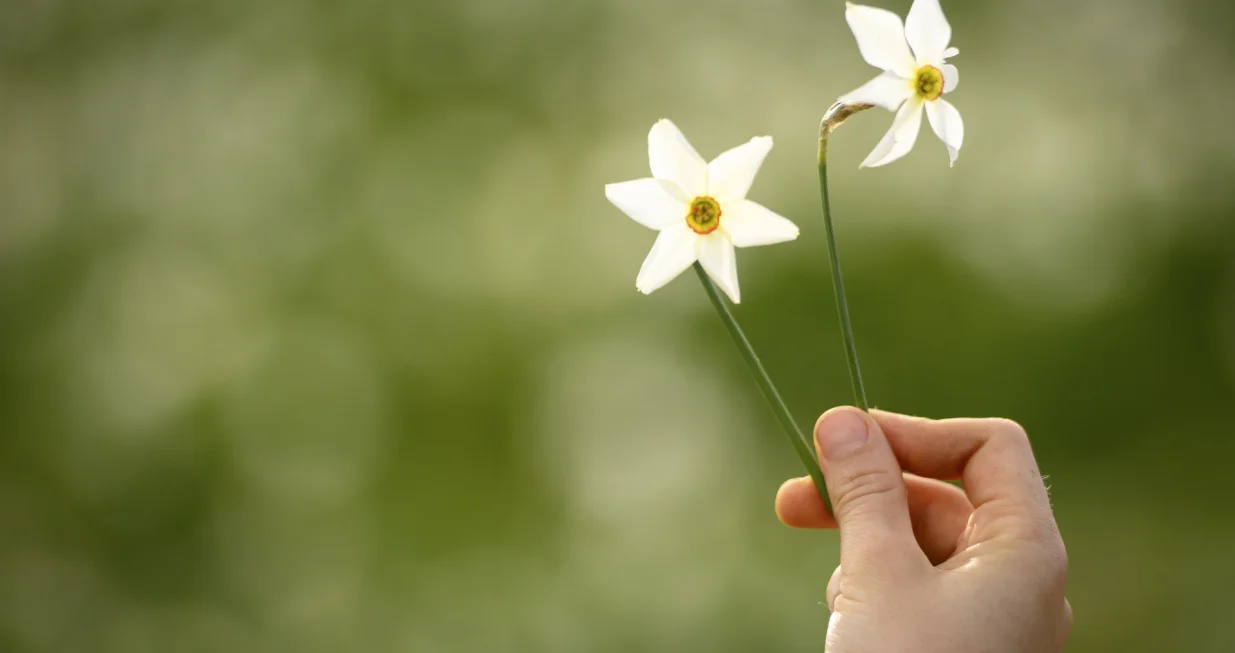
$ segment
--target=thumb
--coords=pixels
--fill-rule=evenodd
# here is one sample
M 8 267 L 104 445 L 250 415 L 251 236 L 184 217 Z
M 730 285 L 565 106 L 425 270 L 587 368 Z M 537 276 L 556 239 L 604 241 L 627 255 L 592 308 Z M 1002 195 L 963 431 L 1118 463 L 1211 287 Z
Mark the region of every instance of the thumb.
M 841 535 L 841 562 L 849 574 L 861 574 L 866 569 L 929 565 L 914 538 L 908 507 L 907 495 L 900 466 L 880 426 L 866 413 L 854 407 L 837 407 L 821 416 L 815 427 L 816 448 Z

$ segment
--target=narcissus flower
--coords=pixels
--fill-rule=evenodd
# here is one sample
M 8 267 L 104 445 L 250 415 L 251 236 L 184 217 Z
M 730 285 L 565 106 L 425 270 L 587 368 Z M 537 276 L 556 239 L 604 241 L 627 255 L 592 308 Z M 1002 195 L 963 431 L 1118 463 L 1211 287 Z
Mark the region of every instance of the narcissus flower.
M 855 105 L 874 105 L 896 112 L 892 127 L 861 165 L 865 167 L 881 166 L 900 158 L 911 150 L 919 133 L 923 107 L 934 131 L 947 147 L 951 163 L 955 163 L 965 133 L 960 113 L 941 96 L 957 88 L 958 69 L 944 61 L 958 53 L 958 49 L 950 47 L 951 29 L 937 0 L 914 0 L 904 24 L 896 14 L 885 10 L 851 3 L 847 5 L 846 18 L 856 38 L 861 55 L 870 64 L 883 70 L 882 74 L 856 90 L 841 97 L 840 102 Z
M 771 136 L 759 137 L 723 153 L 707 164 L 670 120 L 660 120 L 649 132 L 649 157 L 652 177 L 606 185 L 605 194 L 610 201 L 635 221 L 660 232 L 637 277 L 636 286 L 641 293 L 648 294 L 662 287 L 698 261 L 712 279 L 735 304 L 741 302 L 734 248 L 774 244 L 795 239 L 800 232 L 794 223 L 745 197 L 773 143 Z

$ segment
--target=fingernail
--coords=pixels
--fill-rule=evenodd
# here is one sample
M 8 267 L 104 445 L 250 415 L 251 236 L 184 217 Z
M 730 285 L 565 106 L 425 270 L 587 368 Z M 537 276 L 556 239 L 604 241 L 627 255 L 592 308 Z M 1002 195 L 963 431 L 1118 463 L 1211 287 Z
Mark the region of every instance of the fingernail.
M 867 421 L 856 409 L 833 410 L 824 417 L 817 426 L 815 435 L 818 448 L 824 459 L 837 460 L 859 449 L 868 439 Z

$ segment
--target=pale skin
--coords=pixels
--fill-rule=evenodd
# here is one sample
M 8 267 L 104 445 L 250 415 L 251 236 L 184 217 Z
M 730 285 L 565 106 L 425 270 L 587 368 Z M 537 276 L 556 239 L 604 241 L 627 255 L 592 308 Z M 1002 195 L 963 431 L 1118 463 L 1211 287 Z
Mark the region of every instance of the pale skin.
M 830 409 L 816 424 L 815 443 L 836 517 L 828 512 L 809 477 L 789 480 L 778 491 L 775 510 L 784 524 L 804 528 L 840 528 L 841 561 L 827 586 L 826 603 L 832 612 L 826 636 L 827 653 L 1055 653 L 1062 650 L 1071 628 L 1072 612 L 1065 598 L 1067 555 L 1026 432 L 1016 423 L 1001 419 L 930 420 L 874 410 L 868 415 L 854 407 Z M 962 480 L 964 489 L 943 481 Z

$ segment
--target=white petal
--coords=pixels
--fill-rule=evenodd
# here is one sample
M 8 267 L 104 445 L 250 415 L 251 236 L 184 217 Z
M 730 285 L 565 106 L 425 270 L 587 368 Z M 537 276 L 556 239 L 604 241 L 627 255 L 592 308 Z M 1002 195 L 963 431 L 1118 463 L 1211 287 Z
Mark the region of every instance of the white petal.
M 944 16 L 938 0 L 914 0 L 905 20 L 905 36 L 915 55 L 918 65 L 938 65 L 942 63 L 945 50 L 948 46 L 951 36 L 951 27 Z
M 718 230 L 708 235 L 697 239 L 698 260 L 709 276 L 731 300 L 735 304 L 740 303 L 740 291 L 738 281 L 734 246 L 728 237 Z
M 951 93 L 957 86 L 959 81 L 959 73 L 957 67 L 949 64 L 943 64 L 938 67 L 944 79 L 944 86 L 943 93 Z
M 676 220 L 683 220 L 689 211 L 688 202 L 676 185 L 666 181 L 650 178 L 605 185 L 605 195 L 613 204 L 634 220 L 645 226 L 658 231 L 664 228 Z
M 920 128 L 922 108 L 923 102 L 915 96 L 904 103 L 898 112 L 890 129 L 860 167 L 876 167 L 885 165 L 902 157 L 910 151 L 916 141 Z
M 944 59 L 950 58 L 958 55 L 959 53 L 958 48 L 953 47 L 949 47 L 944 50 L 943 55 Z
M 765 158 L 774 145 L 771 136 L 755 137 L 749 142 L 726 151 L 708 164 L 708 194 L 720 202 L 723 210 L 726 202 L 736 202 L 744 199 L 752 184 Z
M 891 72 L 884 73 L 851 92 L 840 97 L 839 101 L 848 104 L 864 104 L 878 106 L 894 112 L 913 92 L 909 80 Z
M 670 181 L 677 184 L 685 194 L 693 198 L 705 194 L 707 187 L 707 164 L 687 140 L 677 127 L 670 120 L 662 119 L 653 126 L 649 133 L 649 156 L 651 171 L 654 178 Z
M 933 130 L 947 147 L 950 158 L 950 164 L 954 165 L 963 142 L 964 136 L 964 128 L 962 119 L 957 109 L 945 100 L 941 99 L 931 102 L 927 102 L 926 111 L 929 122 Z
M 846 9 L 846 19 L 852 30 L 863 58 L 870 64 L 886 71 L 894 72 L 907 79 L 911 77 L 917 67 L 905 38 L 904 26 L 899 16 L 887 10 L 849 3 Z
M 721 229 L 727 232 L 735 247 L 746 247 L 766 245 L 790 241 L 798 238 L 799 230 L 794 223 L 759 204 L 746 200 L 729 207 L 725 207 L 721 221 Z
M 637 290 L 647 295 L 662 287 L 683 272 L 697 260 L 696 247 L 697 235 L 683 221 L 668 227 L 661 231 L 643 264 L 636 281 Z

